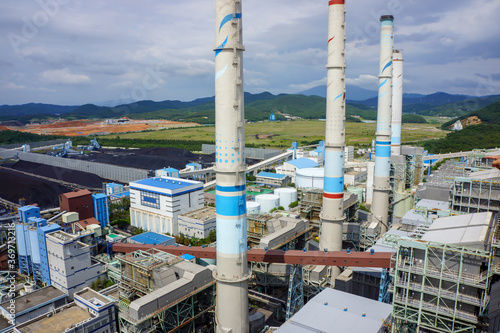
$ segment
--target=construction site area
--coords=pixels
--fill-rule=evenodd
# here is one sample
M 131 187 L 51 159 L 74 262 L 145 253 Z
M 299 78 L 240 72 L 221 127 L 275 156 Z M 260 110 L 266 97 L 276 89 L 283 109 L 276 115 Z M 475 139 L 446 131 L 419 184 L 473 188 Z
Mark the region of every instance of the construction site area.
M 69 121 L 62 119 L 45 123 L 34 123 L 21 126 L 14 126 L 6 127 L 5 129 L 13 130 L 30 133 L 37 134 L 68 136 L 77 136 L 100 135 L 151 130 L 200 126 L 198 123 L 192 123 L 178 122 L 166 120 L 132 120 L 134 119 L 124 118 L 103 120 L 99 121 L 83 119 L 79 120 Z

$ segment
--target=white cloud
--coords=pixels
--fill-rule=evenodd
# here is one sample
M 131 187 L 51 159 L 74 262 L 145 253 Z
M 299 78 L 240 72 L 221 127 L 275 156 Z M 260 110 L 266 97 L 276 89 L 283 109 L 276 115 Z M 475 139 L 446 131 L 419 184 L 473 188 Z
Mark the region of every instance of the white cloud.
M 317 80 L 302 84 L 291 84 L 288 86 L 296 92 L 299 92 L 313 88 L 321 85 L 325 85 L 327 83 L 327 79 L 325 76 L 323 79 Z
M 378 79 L 376 76 L 370 75 L 362 74 L 355 78 L 346 78 L 346 84 L 359 86 L 360 87 L 370 89 L 377 85 Z
M 68 85 L 80 85 L 90 83 L 90 77 L 86 75 L 80 74 L 74 74 L 67 68 L 56 70 L 48 70 L 42 73 L 42 78 L 46 81 L 50 83 Z
M 27 88 L 26 86 L 22 85 L 18 85 L 14 83 L 11 82 L 6 84 L 1 88 L 12 90 L 22 90 Z

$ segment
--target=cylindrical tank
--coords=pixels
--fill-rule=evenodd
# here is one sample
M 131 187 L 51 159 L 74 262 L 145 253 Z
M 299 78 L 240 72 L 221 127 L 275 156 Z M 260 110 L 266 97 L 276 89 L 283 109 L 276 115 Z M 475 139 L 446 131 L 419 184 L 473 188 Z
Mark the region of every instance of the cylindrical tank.
M 291 203 L 297 201 L 297 190 L 294 188 L 279 188 L 274 190 L 274 194 L 279 196 L 279 206 L 281 206 L 285 208 L 285 210 L 288 210 Z
M 295 183 L 297 188 L 316 188 L 323 189 L 324 185 L 324 168 L 306 168 L 297 170 L 295 179 Z
M 25 283 L 24 285 L 24 289 L 26 293 L 30 293 L 34 291 L 35 290 L 35 286 L 34 283 Z
M 411 196 L 409 193 L 405 192 L 400 192 L 396 191 L 394 194 L 394 213 L 393 215 L 398 218 L 402 218 L 411 208 Z
M 360 203 L 363 202 L 363 196 L 364 190 L 363 188 L 353 187 L 348 187 L 347 190 L 349 193 L 353 193 L 353 194 L 357 195 L 358 199 Z
M 278 208 L 279 206 L 279 196 L 271 194 L 263 194 L 255 197 L 256 203 L 257 201 L 260 205 L 261 212 L 266 213 L 270 212 L 273 208 Z
M 246 204 L 247 210 L 247 214 L 258 214 L 260 213 L 261 205 L 260 203 L 253 201 L 247 201 Z

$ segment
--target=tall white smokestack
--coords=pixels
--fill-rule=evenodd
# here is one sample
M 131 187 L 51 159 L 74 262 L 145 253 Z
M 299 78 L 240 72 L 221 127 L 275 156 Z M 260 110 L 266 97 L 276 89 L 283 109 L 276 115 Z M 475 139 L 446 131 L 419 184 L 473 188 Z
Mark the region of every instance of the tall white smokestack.
M 398 50 L 393 50 L 393 86 L 392 109 L 392 125 L 391 148 L 391 155 L 401 155 L 401 134 L 402 118 L 403 96 L 403 53 Z
M 216 305 L 216 324 L 218 333 L 240 333 L 249 331 L 248 304 L 248 283 L 249 273 L 247 263 L 246 188 L 244 143 L 244 98 L 243 75 L 242 15 L 241 0 L 216 0 L 216 33 L 215 62 L 216 71 L 215 80 L 216 131 L 216 204 L 217 216 L 216 220 L 217 240 L 217 269 L 215 275 L 217 288 Z
M 328 72 L 326 122 L 324 167 L 325 171 L 324 185 L 323 204 L 321 215 L 320 242 L 320 248 L 332 251 L 340 251 L 342 247 L 343 222 L 345 218 L 343 209 L 344 191 L 344 165 L 345 143 L 345 24 L 345 0 L 330 0 L 329 5 L 328 48 L 328 59 L 327 68 Z M 332 278 L 339 274 L 338 267 L 332 267 Z
M 385 15 L 380 18 L 381 24 L 380 69 L 379 76 L 379 86 L 376 139 L 375 173 L 373 191 L 373 199 L 371 209 L 374 216 L 381 224 L 381 232 L 384 233 L 388 230 L 388 214 L 389 202 L 390 180 L 389 182 L 390 172 L 391 136 L 391 124 L 392 81 L 393 63 L 392 59 L 393 53 L 393 21 L 394 19 L 392 15 Z

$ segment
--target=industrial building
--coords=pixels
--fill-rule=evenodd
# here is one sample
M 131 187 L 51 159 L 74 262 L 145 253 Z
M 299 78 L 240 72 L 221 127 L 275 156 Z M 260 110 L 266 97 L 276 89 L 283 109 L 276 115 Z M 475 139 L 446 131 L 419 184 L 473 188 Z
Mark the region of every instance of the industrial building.
M 491 169 L 489 170 L 474 172 L 470 173 L 468 177 L 456 177 L 454 181 L 452 193 L 452 210 L 456 212 L 467 213 L 490 211 L 500 212 L 500 171 L 496 169 Z
M 204 202 L 203 183 L 201 182 L 169 177 L 156 177 L 135 181 L 130 183 L 131 200 L 130 214 L 131 220 L 131 225 L 149 231 L 153 231 L 159 233 L 168 233 L 175 236 L 178 232 L 177 218 L 179 214 L 202 208 Z
M 117 331 L 116 322 L 115 305 L 112 300 L 88 288 L 86 288 L 74 294 L 74 301 L 70 303 L 56 308 L 52 308 L 43 314 L 17 326 L 13 329 L 15 333 L 49 333 L 62 332 L 75 333 L 82 332 L 109 333 Z
M 101 227 L 104 228 L 108 226 L 109 226 L 109 204 L 107 195 L 100 193 L 95 193 L 97 194 L 92 194 L 93 206 L 94 212 L 93 217 L 99 221 Z
M 286 175 L 290 177 L 292 182 L 295 182 L 295 178 L 297 170 L 308 168 L 315 168 L 319 166 L 318 163 L 309 158 L 303 157 L 304 158 L 299 158 L 292 160 L 286 162 L 281 166 L 276 167 L 276 173 Z
M 216 230 L 216 208 L 208 206 L 186 213 L 178 215 L 178 232 L 183 234 L 189 237 L 204 238 L 208 237 L 210 232 Z
M 488 212 L 438 218 L 419 239 L 400 239 L 390 274 L 393 281 L 393 315 L 396 332 L 411 331 L 450 332 L 477 332 L 488 331 L 481 316 L 486 314 L 490 292 L 490 285 L 493 275 L 498 273 L 498 247 L 500 243 L 498 227 L 498 215 Z
M 154 249 L 144 251 L 138 251 L 117 257 L 108 268 L 113 280 L 118 281 L 118 289 L 108 295 L 119 305 L 118 320 L 120 332 L 142 332 L 156 329 L 166 333 L 181 327 L 189 332 L 194 332 L 195 320 L 197 324 L 196 327 L 211 326 L 212 320 L 207 311 L 213 310 L 214 280 L 212 273 L 214 266 L 203 267 L 173 255 Z
M 91 191 L 85 190 L 79 190 L 79 191 L 64 193 L 59 196 L 60 207 L 61 211 L 71 212 L 75 212 L 79 214 L 80 219 L 85 219 L 89 218 L 94 217 L 93 200 Z
M 128 238 L 127 241 L 128 243 L 137 244 L 164 245 L 175 245 L 175 238 L 161 234 L 160 234 L 153 232 L 147 232 Z
M 262 185 L 264 185 L 272 187 L 280 187 L 287 186 L 290 182 L 291 177 L 284 174 L 282 174 L 267 172 L 261 172 L 257 174 L 256 179 L 256 183 Z
M 319 227 L 319 218 L 323 204 L 322 199 L 322 190 L 318 189 L 309 189 L 301 192 L 299 196 L 299 209 L 301 217 L 307 220 L 309 220 L 312 225 Z M 344 199 L 343 203 L 344 213 L 346 217 L 346 221 L 348 221 L 354 217 L 356 212 L 358 202 L 359 202 L 357 194 L 346 192 L 344 194 Z
M 106 275 L 106 267 L 101 263 L 96 261 L 91 257 L 90 246 L 80 241 L 81 235 L 74 235 L 66 233 L 62 231 L 57 231 L 46 235 L 47 254 L 51 281 L 52 285 L 64 292 L 72 299 L 74 293 L 83 289 L 89 286 L 100 277 L 104 278 Z

